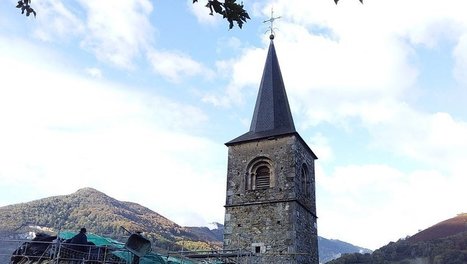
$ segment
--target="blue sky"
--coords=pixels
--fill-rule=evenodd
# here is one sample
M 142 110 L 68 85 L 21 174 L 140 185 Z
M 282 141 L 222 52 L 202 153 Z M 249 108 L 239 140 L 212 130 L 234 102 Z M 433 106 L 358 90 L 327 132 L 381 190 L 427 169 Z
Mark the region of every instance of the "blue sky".
M 278 16 L 275 44 L 297 130 L 318 156 L 316 175 L 318 222 L 319 235 L 374 249 L 466 211 L 467 109 L 467 22 L 462 1 L 368 1 L 362 6 L 358 1 L 344 0 L 337 6 L 331 1 L 243 1 L 252 18 L 243 28 L 228 30 L 227 22 L 209 15 L 202 1 L 194 5 L 189 1 L 122 0 L 118 1 L 75 1 L 33 0 L 32 4 L 38 13 L 37 19 L 22 17 L 14 6 L 16 1 L 0 0 L 0 206 L 56 195 L 69 194 L 83 187 L 92 187 L 120 200 L 140 203 L 182 225 L 206 225 L 212 222 L 223 222 L 227 157 L 224 143 L 248 131 L 269 42 L 265 20 L 269 18 L 271 7 Z

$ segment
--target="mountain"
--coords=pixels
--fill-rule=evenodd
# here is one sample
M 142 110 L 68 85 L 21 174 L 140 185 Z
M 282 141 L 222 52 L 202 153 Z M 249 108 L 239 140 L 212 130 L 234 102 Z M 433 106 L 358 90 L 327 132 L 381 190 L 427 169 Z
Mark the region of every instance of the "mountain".
M 0 235 L 12 237 L 32 231 L 53 232 L 60 230 L 78 230 L 82 227 L 86 227 L 90 232 L 107 236 L 118 239 L 128 235 L 123 228 L 133 232 L 142 231 L 145 236 L 153 241 L 153 245 L 163 249 L 176 250 L 181 249 L 182 245 L 191 249 L 205 249 L 220 248 L 220 242 L 213 240 L 209 240 L 202 236 L 202 232 L 180 226 L 170 220 L 151 210 L 136 203 L 119 201 L 91 188 L 83 188 L 72 194 L 68 195 L 50 197 L 30 202 L 0 207 Z
M 203 227 L 182 227 L 159 214 L 145 207 L 135 203 L 119 201 L 97 190 L 90 188 L 83 188 L 69 195 L 55 196 L 28 202 L 0 207 L 0 238 L 24 238 L 31 232 L 57 233 L 59 229 L 76 231 L 85 226 L 89 232 L 110 237 L 124 242 L 128 234 L 122 227 L 133 232 L 142 231 L 144 236 L 150 239 L 154 245 L 160 249 L 179 250 L 183 247 L 190 250 L 204 249 L 218 249 L 222 247 L 224 225 L 215 222 L 213 228 Z M 348 243 L 337 240 L 330 240 L 319 236 L 319 255 L 322 263 L 337 257 L 344 253 L 360 252 L 365 253 L 370 250 L 354 246 Z
M 339 258 L 342 254 L 359 252 L 363 254 L 372 252 L 371 250 L 352 245 L 352 244 L 338 240 L 332 239 L 327 239 L 322 237 L 318 237 L 318 243 L 319 257 L 320 263 L 325 263 L 334 259 Z
M 414 263 L 421 264 L 463 264 L 467 263 L 467 214 L 463 213 L 436 224 L 408 238 L 393 242 L 376 250 L 371 254 L 346 254 L 339 258 L 327 263 L 332 264 L 352 264 L 356 263 L 393 264 L 410 264 Z
M 217 223 L 213 223 L 217 226 L 215 228 L 211 229 L 207 227 L 184 227 L 187 229 L 191 232 L 195 234 L 199 237 L 206 241 L 217 242 L 222 242 L 223 240 L 224 225 Z

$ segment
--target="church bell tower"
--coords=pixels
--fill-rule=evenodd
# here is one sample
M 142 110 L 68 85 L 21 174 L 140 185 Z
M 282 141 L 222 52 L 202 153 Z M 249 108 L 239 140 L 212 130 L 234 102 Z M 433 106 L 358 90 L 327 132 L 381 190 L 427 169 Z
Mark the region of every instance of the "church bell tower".
M 315 172 L 314 161 L 317 157 L 295 129 L 273 41 L 274 37 L 271 33 L 271 39 L 249 132 L 226 143 L 228 150 L 227 188 L 225 210 L 224 250 L 250 250 L 254 256 L 254 263 L 318 264 L 317 225 L 315 187 Z

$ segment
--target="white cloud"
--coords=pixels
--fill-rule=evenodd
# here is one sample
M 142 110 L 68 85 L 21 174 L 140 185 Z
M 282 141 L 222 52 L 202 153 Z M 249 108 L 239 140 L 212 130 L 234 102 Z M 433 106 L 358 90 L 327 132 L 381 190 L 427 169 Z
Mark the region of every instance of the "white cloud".
M 102 76 L 102 72 L 99 68 L 91 67 L 89 68 L 85 68 L 85 72 L 91 76 L 97 78 L 101 78 Z
M 149 20 L 149 16 L 153 8 L 151 2 L 147 0 L 134 0 L 130 1 L 113 1 L 110 6 L 108 1 L 80 1 L 80 3 L 87 12 L 87 20 L 86 22 L 87 30 L 82 43 L 83 47 L 90 50 L 100 59 L 104 61 L 110 62 L 122 68 L 132 68 L 134 64 L 132 60 L 146 50 L 152 45 L 154 29 Z
M 72 11 L 68 5 L 61 1 L 45 0 L 39 0 L 34 2 L 35 10 L 40 13 L 36 17 L 38 24 L 34 32 L 35 36 L 44 41 L 56 41 L 60 42 L 64 39 L 69 39 L 85 32 L 85 23 Z
M 450 114 L 441 112 L 431 114 L 418 112 L 412 109 L 407 104 L 395 103 L 386 105 L 386 118 L 382 119 L 377 123 L 373 123 L 364 121 L 372 138 L 371 144 L 376 147 L 393 153 L 400 156 L 413 159 L 424 162 L 434 168 L 442 169 L 445 171 L 451 171 L 458 168 L 467 158 L 467 153 L 464 151 L 467 147 L 467 140 L 465 136 L 467 133 L 467 122 L 460 120 L 455 120 Z M 373 113 L 365 109 L 361 114 L 365 119 L 366 113 Z
M 174 52 L 166 51 L 168 52 L 152 50 L 147 55 L 150 62 L 155 72 L 159 74 L 173 82 L 180 82 L 182 78 L 200 75 L 210 79 L 213 75 L 213 71 L 209 69 L 198 62 L 194 60 L 187 55 L 180 52 Z
M 213 72 L 192 59 L 188 55 L 175 51 L 160 51 L 153 48 L 155 29 L 150 21 L 150 16 L 153 10 L 153 4 L 147 0 L 114 1 L 110 7 L 107 1 L 75 1 L 65 4 L 60 1 L 40 0 L 37 4 L 40 11 L 39 23 L 35 30 L 35 35 L 42 40 L 60 42 L 67 39 L 74 38 L 80 39 L 80 46 L 94 55 L 100 60 L 123 69 L 135 69 L 135 60 L 143 56 L 147 56 L 155 71 L 174 82 L 180 81 L 182 77 L 202 75 L 209 79 L 213 76 Z M 204 5 L 190 4 L 196 11 L 200 6 L 205 10 Z M 201 17 L 211 17 L 204 13 Z
M 213 93 L 206 93 L 203 98 L 203 100 L 217 106 L 229 106 L 232 104 L 243 104 L 245 93 L 245 88 L 252 88 L 256 90 L 250 91 L 249 95 L 255 95 L 258 88 L 261 78 L 264 65 L 266 50 L 257 48 L 252 49 L 245 49 L 242 55 L 238 61 L 231 60 L 227 61 L 217 61 L 218 72 L 221 76 L 223 74 L 232 79 L 221 94 Z
M 314 154 L 319 153 L 319 162 L 322 163 L 326 163 L 334 160 L 334 155 L 332 147 L 330 146 L 328 138 L 321 133 L 316 133 L 316 134 L 312 136 L 309 140 L 305 140 L 309 143 L 310 148 L 316 153 Z
M 231 51 L 235 51 L 240 52 L 240 48 L 241 48 L 243 43 L 242 42 L 239 38 L 235 37 L 230 37 L 226 38 L 221 38 L 218 42 L 216 49 L 216 53 L 221 53 L 227 50 Z
M 154 29 L 150 22 L 149 17 L 153 9 L 151 2 L 147 0 L 115 1 L 110 2 L 106 1 L 73 1 L 67 2 L 51 0 L 38 0 L 35 4 L 39 13 L 37 17 L 38 23 L 34 33 L 39 39 L 46 41 L 62 42 L 74 38 L 80 39 L 80 46 L 91 52 L 100 60 L 124 69 L 132 69 L 134 65 L 134 59 L 142 55 L 152 44 L 154 36 Z

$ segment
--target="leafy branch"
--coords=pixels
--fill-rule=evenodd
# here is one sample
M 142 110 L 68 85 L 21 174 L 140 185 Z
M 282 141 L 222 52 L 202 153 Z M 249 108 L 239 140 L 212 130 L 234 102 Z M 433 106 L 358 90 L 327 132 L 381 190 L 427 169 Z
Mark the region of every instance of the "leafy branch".
M 36 13 L 34 9 L 30 6 L 31 0 L 19 0 L 16 6 L 16 8 L 20 8 L 21 10 L 21 14 L 25 14 L 26 16 L 30 16 L 31 12 L 36 18 Z
M 222 3 L 217 0 L 208 0 L 206 7 L 210 9 L 210 15 L 214 15 L 214 12 L 223 16 L 229 23 L 229 29 L 232 29 L 234 26 L 234 22 L 236 22 L 239 28 L 242 28 L 243 24 L 247 22 L 247 19 L 250 19 L 249 15 L 243 7 L 243 3 L 241 4 L 236 3 L 236 0 L 226 0 Z M 198 2 L 198 0 L 193 0 L 193 3 Z

